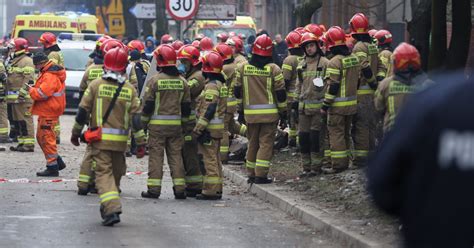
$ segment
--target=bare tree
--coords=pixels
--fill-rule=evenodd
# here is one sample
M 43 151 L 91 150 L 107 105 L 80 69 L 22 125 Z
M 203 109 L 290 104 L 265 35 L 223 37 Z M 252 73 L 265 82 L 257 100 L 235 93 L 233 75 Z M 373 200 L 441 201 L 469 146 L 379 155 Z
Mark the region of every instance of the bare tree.
M 322 0 L 303 0 L 303 2 L 299 6 L 295 8 L 296 21 L 296 25 L 299 26 L 304 26 L 307 24 L 311 23 L 311 19 L 313 14 L 320 8 L 322 7 Z
M 430 49 L 429 58 L 428 69 L 433 70 L 443 68 L 446 56 L 447 50 L 446 43 L 447 45 L 447 35 L 446 30 L 447 26 L 446 22 L 447 12 L 447 0 L 432 0 L 432 5 L 431 24 L 432 22 L 431 31 L 431 45 Z
M 449 50 L 446 61 L 446 68 L 449 70 L 462 69 L 466 66 L 466 62 L 469 54 L 470 39 L 471 35 L 472 23 L 472 17 L 471 8 L 472 8 L 470 0 L 452 0 L 452 34 L 450 43 Z
M 423 69 L 426 70 L 428 69 L 428 61 L 430 42 L 431 18 L 431 8 L 432 0 L 412 0 L 411 5 L 413 16 L 412 21 L 408 23 L 407 28 L 410 35 L 410 43 L 414 45 L 420 52 L 421 56 Z

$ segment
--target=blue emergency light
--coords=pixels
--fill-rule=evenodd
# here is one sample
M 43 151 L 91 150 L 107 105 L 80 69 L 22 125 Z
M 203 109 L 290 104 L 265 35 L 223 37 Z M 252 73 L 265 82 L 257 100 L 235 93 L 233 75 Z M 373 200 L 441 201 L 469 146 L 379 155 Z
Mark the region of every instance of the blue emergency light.
M 59 42 L 60 41 L 64 40 L 81 41 L 97 41 L 101 36 L 102 38 L 103 34 L 95 34 L 77 33 L 60 33 L 58 37 Z

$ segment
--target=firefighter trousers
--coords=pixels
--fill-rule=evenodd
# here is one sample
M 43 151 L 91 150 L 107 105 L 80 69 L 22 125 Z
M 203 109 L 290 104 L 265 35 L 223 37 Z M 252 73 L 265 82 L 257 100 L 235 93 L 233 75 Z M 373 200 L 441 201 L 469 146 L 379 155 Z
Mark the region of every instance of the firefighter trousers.
M 163 168 L 165 156 L 164 152 L 166 151 L 166 156 L 171 173 L 173 184 L 174 193 L 183 193 L 185 190 L 185 171 L 183 163 L 182 154 L 183 140 L 182 136 L 175 136 L 167 137 L 155 131 L 150 131 L 148 147 L 149 145 L 149 168 L 147 184 L 149 193 L 160 194 L 163 174 Z
M 122 213 L 121 205 L 119 193 L 119 189 L 117 186 L 117 176 L 123 174 L 126 170 L 126 166 L 124 152 L 103 150 L 92 147 L 91 150 L 92 158 L 96 164 L 96 168 L 95 172 L 96 176 L 96 185 L 100 199 L 101 208 L 106 216 L 114 213 Z
M 248 124 L 248 145 L 246 166 L 248 171 L 248 175 L 252 177 L 254 176 L 259 177 L 267 177 L 268 171 L 269 173 L 270 164 L 273 154 L 273 147 L 277 126 L 276 121 L 271 123 L 256 123 Z
M 58 156 L 56 140 L 56 134 L 54 128 L 58 121 L 59 117 L 46 117 L 38 116 L 38 122 L 36 136 L 37 141 L 44 154 L 45 158 L 47 162 L 46 165 L 48 169 L 53 170 L 58 170 L 58 161 L 57 163 Z
M 193 129 L 195 125 L 195 121 L 188 121 L 185 125 L 185 130 L 184 143 L 182 153 L 183 162 L 185 171 L 185 175 L 186 189 L 193 190 L 201 190 L 202 188 L 203 178 L 199 163 L 198 149 L 198 145 L 197 140 L 193 139 L 191 134 Z
M 8 115 L 8 109 L 7 104 L 5 101 L 1 101 L 0 104 L 0 140 L 7 141 L 8 139 L 9 130 Z
M 220 145 L 220 140 L 218 139 L 212 138 L 210 142 L 205 144 L 198 143 L 198 148 L 203 157 L 204 165 L 206 172 L 204 176 L 202 194 L 208 196 L 222 196 L 223 188 L 223 177 L 222 166 L 219 149 Z
M 351 140 L 350 134 L 350 130 L 353 117 L 352 115 L 348 115 L 330 114 L 329 112 L 327 122 L 331 155 L 332 169 L 347 169 L 349 165 L 349 156 Z
M 16 103 L 12 104 L 12 117 L 14 122 L 18 124 L 18 133 L 19 131 L 18 140 L 18 144 L 30 148 L 34 148 L 35 142 L 34 136 L 35 136 L 34 132 L 34 128 L 33 119 L 30 110 L 32 103 L 26 102 L 22 103 Z
M 358 97 L 359 101 L 357 107 L 357 114 L 353 117 L 352 134 L 354 145 L 354 149 L 352 153 L 353 165 L 359 167 L 364 166 L 370 151 L 374 149 L 375 145 L 376 129 L 375 114 L 376 114 L 372 95 L 364 95 Z
M 317 113 L 312 115 L 302 114 L 299 115 L 299 140 L 303 170 L 308 171 L 314 170 L 315 171 L 320 170 L 322 166 L 323 152 L 321 148 L 323 145 L 324 140 L 321 135 L 322 123 L 322 119 L 321 114 Z
M 299 114 L 294 112 L 297 111 L 292 108 L 293 102 L 288 102 L 287 107 L 287 116 L 289 129 L 288 136 L 289 140 L 289 144 L 296 144 L 297 137 L 299 126 L 299 120 L 297 120 L 296 114 Z
M 79 189 L 83 189 L 85 190 L 89 188 L 89 186 L 94 185 L 95 179 L 95 174 L 96 164 L 94 160 L 92 158 L 92 147 L 91 145 L 87 145 L 86 149 L 80 168 L 79 177 L 77 185 Z
M 234 118 L 234 114 L 232 113 L 226 113 L 225 115 L 224 126 L 223 138 L 221 139 L 220 146 L 220 153 L 221 161 L 224 162 L 228 160 L 230 141 L 229 135 L 237 135 L 246 136 L 247 127 L 243 124 L 239 124 Z

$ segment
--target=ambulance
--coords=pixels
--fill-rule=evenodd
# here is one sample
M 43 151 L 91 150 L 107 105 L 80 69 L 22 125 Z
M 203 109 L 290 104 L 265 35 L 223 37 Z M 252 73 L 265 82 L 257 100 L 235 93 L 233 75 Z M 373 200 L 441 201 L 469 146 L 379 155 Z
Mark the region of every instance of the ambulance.
M 39 46 L 38 41 L 40 36 L 45 32 L 51 32 L 58 36 L 61 33 L 97 33 L 97 19 L 95 16 L 86 14 L 70 12 L 59 12 L 55 13 L 37 13 L 26 15 L 17 15 L 14 22 L 11 35 L 12 38 L 22 37 L 28 40 L 31 47 Z
M 198 34 L 202 34 L 213 39 L 215 41 L 217 41 L 217 34 L 224 32 L 228 33 L 230 32 L 234 32 L 238 35 L 240 34 L 245 36 L 247 38 L 252 35 L 255 36 L 256 34 L 256 25 L 252 17 L 248 16 L 237 16 L 235 21 L 230 21 L 202 20 L 196 21 L 194 25 L 190 31 L 192 37 L 188 37 L 192 39 Z

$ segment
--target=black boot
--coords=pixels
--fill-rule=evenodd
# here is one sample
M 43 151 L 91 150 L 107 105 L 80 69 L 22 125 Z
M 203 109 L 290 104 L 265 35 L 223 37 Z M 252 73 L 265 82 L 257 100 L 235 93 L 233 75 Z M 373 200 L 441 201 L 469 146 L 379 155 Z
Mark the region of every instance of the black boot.
M 10 146 L 9 150 L 10 148 L 10 151 L 18 151 L 20 148 L 21 147 L 24 145 L 20 144 L 16 146 Z
M 158 199 L 160 196 L 160 194 L 153 193 L 149 191 L 145 191 L 141 193 L 141 196 L 144 198 L 151 198 Z
M 196 196 L 196 199 L 199 200 L 218 200 L 222 199 L 222 195 L 211 195 L 213 196 L 202 194 L 200 194 Z
M 38 172 L 35 174 L 39 177 L 58 177 L 59 175 L 59 171 L 56 169 L 52 169 L 48 168 L 43 171 L 39 172 Z
M 79 188 L 77 194 L 80 195 L 85 196 L 89 193 L 89 189 Z
M 248 184 L 252 184 L 255 183 L 255 176 L 248 176 L 247 184 L 248 182 Z
M 274 181 L 270 178 L 264 177 L 255 177 L 255 182 L 253 183 L 258 184 L 269 184 L 273 182 Z
M 104 216 L 103 219 L 102 225 L 107 226 L 112 226 L 120 222 L 120 216 L 119 218 L 120 213 L 112 213 L 112 214 Z
M 176 199 L 186 199 L 186 193 L 184 192 L 176 192 L 175 188 L 173 186 L 173 190 L 175 198 Z
M 59 171 L 64 170 L 62 169 L 66 168 L 66 165 L 63 160 L 61 156 L 58 156 L 57 160 Z
M 186 189 L 186 196 L 189 197 L 195 197 L 199 194 L 201 194 L 202 190 L 200 189 Z

